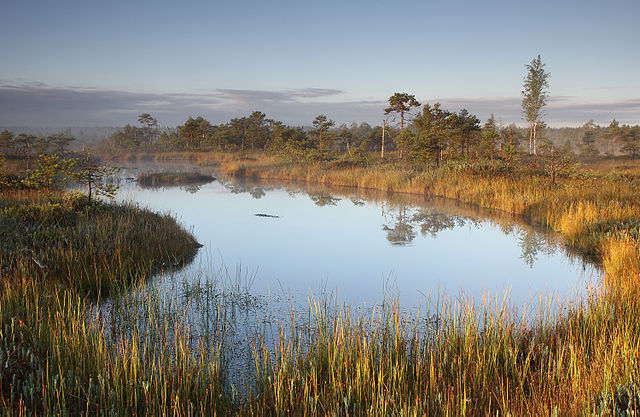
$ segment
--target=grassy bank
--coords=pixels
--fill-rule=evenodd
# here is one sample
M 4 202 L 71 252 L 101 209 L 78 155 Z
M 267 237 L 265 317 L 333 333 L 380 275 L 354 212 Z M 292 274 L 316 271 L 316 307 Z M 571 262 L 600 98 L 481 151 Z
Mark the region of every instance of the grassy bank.
M 454 312 L 444 310 L 436 312 L 442 323 L 436 334 L 424 333 L 419 328 L 404 330 L 411 320 L 393 315 L 382 318 L 344 316 L 330 319 L 319 314 L 317 327 L 326 327 L 327 332 L 311 338 L 311 348 L 303 354 L 296 337 L 284 337 L 279 362 L 264 365 L 261 369 L 276 369 L 265 384 L 264 406 L 281 411 L 374 414 L 500 414 L 569 415 L 638 411 L 639 402 L 640 306 L 637 301 L 640 273 L 640 185 L 637 163 L 626 161 L 621 173 L 611 172 L 612 162 L 580 168 L 554 183 L 543 173 L 519 169 L 502 172 L 494 167 L 453 166 L 417 171 L 394 162 L 367 167 L 342 167 L 334 163 L 293 163 L 273 157 L 256 156 L 252 158 L 211 154 L 200 161 L 218 165 L 221 172 L 231 176 L 284 180 L 445 197 L 488 208 L 512 213 L 559 232 L 568 245 L 601 262 L 606 273 L 601 292 L 583 308 L 568 308 L 566 316 L 547 321 L 543 316 L 533 328 L 522 328 L 508 312 L 486 307 L 486 317 L 478 318 L 470 308 Z M 375 322 L 373 336 L 367 336 L 362 323 Z
M 0 273 L 0 415 L 72 415 L 108 413 L 122 415 L 144 411 L 159 412 L 159 403 L 167 410 L 178 392 L 188 396 L 198 390 L 210 397 L 209 405 L 222 404 L 215 355 L 197 361 L 185 347 L 185 340 L 177 337 L 149 344 L 149 334 L 143 335 L 114 316 L 115 326 L 107 326 L 91 314 L 95 298 L 105 294 L 114 295 L 144 282 L 154 273 L 178 261 L 184 262 L 194 256 L 198 246 L 194 238 L 168 215 L 158 215 L 131 205 L 119 205 L 87 200 L 86 196 L 34 190 L 4 191 L 0 199 Z M 191 379 L 194 373 L 206 377 L 206 382 Z M 180 334 L 187 337 L 188 329 L 180 329 Z M 174 372 L 179 365 L 183 372 L 179 375 Z M 167 326 L 179 325 L 174 319 Z M 158 320 L 150 312 L 149 320 Z M 157 399 L 150 404 L 150 395 Z
M 42 281 L 59 282 L 81 293 L 96 295 L 139 279 L 142 271 L 143 278 L 158 270 L 165 264 L 181 259 L 189 259 L 195 254 L 197 243 L 191 235 L 183 230 L 170 215 L 159 215 L 132 205 L 119 205 L 90 201 L 82 194 L 43 193 L 37 190 L 23 190 L 4 193 L 0 199 L 0 227 L 3 231 L 3 238 L 0 244 L 0 266 L 3 277 L 11 277 L 16 280 L 38 279 Z
M 92 312 L 86 293 L 94 294 L 111 281 L 139 282 L 160 257 L 152 235 L 165 234 L 161 242 L 181 241 L 152 226 L 157 216 L 116 222 L 91 239 L 102 251 L 109 247 L 110 235 L 102 246 L 96 243 L 119 223 L 131 227 L 116 231 L 119 237 L 135 231 L 136 242 L 149 242 L 153 255 L 143 253 L 133 262 L 117 268 L 111 264 L 116 259 L 128 259 L 129 251 L 104 257 L 102 265 L 62 271 L 59 281 L 50 281 L 37 264 L 68 265 L 52 246 L 62 248 L 73 233 L 52 220 L 68 216 L 48 213 L 58 204 L 75 213 L 98 213 L 118 208 L 72 209 L 74 204 L 30 197 L 38 208 L 32 225 L 14 237 L 34 232 L 27 256 L 12 252 L 1 260 L 11 279 L 3 279 L 0 309 L 2 328 L 0 343 L 1 360 L 10 365 L 2 370 L 2 404 L 5 413 L 74 414 L 193 415 L 218 413 L 252 415 L 619 415 L 639 409 L 640 397 L 640 309 L 638 279 L 640 275 L 640 208 L 638 179 L 585 170 L 563 178 L 554 186 L 543 174 L 519 171 L 505 172 L 462 166 L 417 171 L 394 162 L 368 167 L 347 167 L 332 163 L 293 163 L 264 155 L 195 154 L 188 157 L 202 164 L 216 164 L 225 175 L 304 182 L 447 197 L 492 209 L 504 210 L 558 231 L 568 244 L 601 261 L 606 274 L 602 288 L 582 304 L 566 304 L 556 318 L 542 310 L 534 322 L 525 324 L 498 301 L 477 307 L 443 301 L 417 316 L 405 317 L 393 303 L 369 313 L 356 313 L 347 306 L 327 306 L 327 300 L 311 300 L 309 312 L 291 312 L 302 325 L 281 325 L 274 347 L 259 333 L 252 348 L 256 383 L 245 399 L 233 401 L 225 382 L 224 318 L 215 323 L 211 338 L 202 339 L 174 312 L 168 315 L 154 298 L 135 300 L 124 294 L 124 304 L 145 305 L 143 323 L 133 321 L 127 312 L 116 317 L 120 327 L 107 326 L 108 320 L 88 320 Z M 10 207 L 3 219 L 16 219 L 21 211 Z M 44 249 L 36 247 L 42 237 L 55 230 Z M 82 291 L 73 290 L 75 279 L 82 283 Z M 14 222 L 5 230 L 16 230 L 22 222 Z M 175 252 L 159 252 L 171 259 L 179 255 Z M 102 270 L 108 273 L 86 274 L 85 270 Z M 180 158 L 178 154 L 158 158 Z
M 561 233 L 567 240 L 568 244 L 602 260 L 605 256 L 606 245 L 602 241 L 616 236 L 621 237 L 638 230 L 640 218 L 640 202 L 638 195 L 640 188 L 640 177 L 633 175 L 606 175 L 590 169 L 579 169 L 572 176 L 559 179 L 556 185 L 552 185 L 550 178 L 542 173 L 533 173 L 520 170 L 503 171 L 494 167 L 452 166 L 418 171 L 394 162 L 389 162 L 368 167 L 340 167 L 333 163 L 294 163 L 273 157 L 236 157 L 225 155 L 210 154 L 201 158 L 200 163 L 217 165 L 222 173 L 229 176 L 249 177 L 259 179 L 273 179 L 380 190 L 391 193 L 406 193 L 449 198 L 486 208 L 500 210 L 521 216 L 531 222 L 545 226 Z

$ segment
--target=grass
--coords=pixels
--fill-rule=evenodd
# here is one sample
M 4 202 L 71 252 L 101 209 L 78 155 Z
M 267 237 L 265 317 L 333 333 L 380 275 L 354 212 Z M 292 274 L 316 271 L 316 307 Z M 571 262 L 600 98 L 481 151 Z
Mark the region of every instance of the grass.
M 174 409 L 178 415 L 197 415 L 210 414 L 230 408 L 222 389 L 221 361 L 222 357 L 220 340 L 214 331 L 209 343 L 192 344 L 193 330 L 180 314 L 170 317 L 162 315 L 154 298 L 126 298 L 128 308 L 111 308 L 108 319 L 91 315 L 93 302 L 73 291 L 52 288 L 31 280 L 11 283 L 3 281 L 0 298 L 0 315 L 2 322 L 0 337 L 0 358 L 3 364 L 0 381 L 0 415 L 160 415 Z M 141 307 L 140 317 L 136 318 L 130 311 Z
M 74 415 L 100 413 L 124 414 L 154 409 L 147 401 L 152 387 L 154 395 L 165 395 L 178 390 L 190 391 L 204 388 L 190 378 L 194 368 L 218 389 L 220 378 L 210 376 L 218 372 L 216 363 L 193 357 L 180 338 L 174 338 L 171 343 L 149 344 L 148 334 L 140 336 L 133 327 L 124 327 L 115 332 L 110 341 L 104 337 L 104 329 L 89 316 L 90 308 L 103 294 L 114 294 L 141 283 L 172 261 L 193 258 L 199 244 L 168 215 L 158 215 L 131 205 L 119 205 L 90 201 L 78 194 L 46 193 L 36 190 L 4 191 L 0 201 L 0 227 L 3 238 L 0 244 L 0 361 L 0 415 Z M 218 402 L 219 392 L 207 387 L 207 392 L 214 397 L 210 404 Z M 182 377 L 173 372 L 178 364 L 183 368 Z M 182 336 L 188 335 L 188 328 L 179 331 Z
M 195 254 L 198 244 L 191 235 L 183 230 L 171 216 L 156 214 L 132 205 L 122 205 L 94 202 L 79 194 L 42 194 L 38 191 L 26 190 L 5 193 L 0 200 L 0 229 L 4 231 L 0 249 L 0 270 L 3 276 L 19 280 L 37 278 L 62 282 L 80 292 L 96 295 L 134 280 L 140 269 L 144 267 L 149 275 L 160 268 L 163 263 L 174 262 L 180 258 L 189 259 Z
M 602 263 L 606 274 L 601 292 L 584 307 L 572 307 L 565 316 L 523 329 L 505 319 L 498 311 L 485 308 L 486 316 L 497 326 L 488 330 L 470 308 L 452 316 L 445 311 L 435 312 L 447 325 L 433 343 L 417 329 L 411 329 L 400 345 L 384 350 L 380 349 L 407 331 L 398 331 L 398 319 L 377 320 L 374 334 L 387 334 L 380 341 L 358 327 L 373 318 L 346 316 L 331 325 L 328 339 L 312 338 L 310 350 L 305 352 L 294 344 L 284 344 L 281 362 L 265 364 L 262 368 L 275 369 L 262 405 L 279 413 L 368 414 L 550 414 L 567 415 L 622 412 L 632 406 L 637 413 L 639 401 L 640 310 L 637 300 L 640 274 L 640 212 L 638 162 L 625 161 L 624 172 L 608 170 L 612 162 L 584 167 L 558 181 L 555 187 L 543 173 L 520 171 L 505 172 L 461 165 L 417 171 L 392 161 L 373 167 L 337 167 L 330 163 L 293 163 L 273 157 L 235 158 L 226 155 L 219 159 L 215 154 L 208 157 L 227 175 L 265 179 L 274 179 L 445 197 L 491 209 L 509 212 L 559 232 L 568 245 Z M 375 362 L 375 371 L 364 372 L 360 367 Z M 353 399 L 353 391 L 368 394 Z M 324 383 L 327 377 L 335 382 Z
M 544 304 L 531 322 L 515 316 L 500 299 L 479 306 L 436 300 L 429 310 L 413 316 L 404 315 L 393 301 L 370 312 L 358 312 L 322 299 L 310 300 L 308 311 L 293 311 L 276 326 L 274 344 L 266 333 L 257 333 L 252 348 L 253 365 L 248 372 L 257 379 L 245 397 L 235 397 L 226 380 L 228 369 L 227 320 L 221 299 L 205 292 L 188 291 L 195 301 L 213 303 L 205 310 L 217 312 L 207 338 L 186 318 L 194 315 L 150 295 L 139 299 L 126 289 L 144 280 L 157 259 L 176 257 L 186 242 L 169 251 L 164 245 L 154 246 L 153 235 L 163 236 L 158 243 L 181 242 L 165 230 L 176 227 L 169 218 L 154 228 L 158 216 L 137 211 L 136 207 L 100 206 L 92 208 L 23 191 L 2 198 L 2 228 L 12 234 L 12 243 L 2 247 L 3 286 L 0 295 L 0 363 L 5 363 L 0 381 L 0 408 L 4 414 L 40 414 L 197 415 L 202 414 L 287 415 L 630 415 L 639 411 L 640 397 L 640 245 L 638 180 L 627 166 L 627 175 L 613 175 L 605 169 L 582 170 L 552 186 L 549 179 L 538 173 L 488 171 L 462 165 L 419 171 L 392 162 L 376 167 L 342 167 L 324 163 L 292 163 L 272 157 L 206 154 L 199 156 L 201 164 L 217 164 L 225 174 L 266 179 L 278 179 L 452 198 L 487 208 L 505 211 L 558 231 L 569 245 L 600 261 L 606 273 L 601 288 L 583 301 L 564 305 L 554 317 Z M 110 317 L 94 319 L 91 298 L 101 293 L 106 282 L 110 291 L 122 291 L 121 302 Z M 120 246 L 132 242 L 151 242 L 147 249 L 130 246 L 118 256 L 106 255 L 110 240 L 121 238 Z M 91 232 L 93 248 L 81 237 Z M 33 261 L 47 264 L 47 276 Z M 66 247 L 68 241 L 78 243 L 74 250 Z M 137 213 L 129 219 L 123 211 Z

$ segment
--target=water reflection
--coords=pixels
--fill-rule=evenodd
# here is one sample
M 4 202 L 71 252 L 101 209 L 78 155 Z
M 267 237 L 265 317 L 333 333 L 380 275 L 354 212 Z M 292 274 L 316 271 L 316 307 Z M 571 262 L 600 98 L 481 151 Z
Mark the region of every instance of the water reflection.
M 503 235 L 515 237 L 521 251 L 520 258 L 530 268 L 532 269 L 540 254 L 553 255 L 560 249 L 563 255 L 572 259 L 578 258 L 579 254 L 564 245 L 561 239 L 551 231 L 530 225 L 510 214 L 469 206 L 465 206 L 461 203 L 445 199 L 429 200 L 430 207 L 415 206 L 422 200 L 415 196 L 385 195 L 381 201 L 381 216 L 383 220 L 381 227 L 389 244 L 393 246 L 412 246 L 418 231 L 422 237 L 436 239 L 440 233 L 457 228 L 468 227 L 479 228 L 488 221 L 496 225 Z M 367 201 L 360 196 L 348 196 L 349 192 L 359 194 L 357 191 L 309 187 L 305 189 L 293 188 L 286 189 L 289 196 L 305 195 L 318 207 L 334 207 L 344 199 L 348 199 L 355 207 L 364 207 Z M 245 193 L 256 199 L 264 197 L 267 192 L 279 189 L 276 185 L 268 186 L 239 180 L 224 182 L 225 188 L 235 194 Z M 383 193 L 372 193 L 379 196 Z
M 541 293 L 558 295 L 585 290 L 589 280 L 597 279 L 597 270 L 568 248 L 552 231 L 531 225 L 508 213 L 484 209 L 447 199 L 427 199 L 423 196 L 285 182 L 245 181 L 221 178 L 212 170 L 203 172 L 217 176 L 219 181 L 191 188 L 165 186 L 158 189 L 143 189 L 133 182 L 124 182 L 118 199 L 133 200 L 156 211 L 173 213 L 205 246 L 184 274 L 198 276 L 200 268 L 216 260 L 232 267 L 240 263 L 257 272 L 256 293 L 284 290 L 303 302 L 311 290 L 315 294 L 323 287 L 336 291 L 340 299 L 356 304 L 378 302 L 385 291 L 384 280 L 394 281 L 394 290 L 409 309 L 422 303 L 426 294 L 441 290 L 451 295 L 463 292 L 469 298 L 480 297 L 487 292 L 510 291 L 509 299 L 517 304 Z
M 579 301 L 598 271 L 565 246 L 560 237 L 549 230 L 533 226 L 508 213 L 483 209 L 447 199 L 427 199 L 423 196 L 396 194 L 376 191 L 287 183 L 219 179 L 206 185 L 144 189 L 134 182 L 124 181 L 118 199 L 132 200 L 155 211 L 172 212 L 204 245 L 194 261 L 176 274 L 174 268 L 182 266 L 178 260 L 141 290 L 140 297 L 122 305 L 154 306 L 189 321 L 201 340 L 213 335 L 218 326 L 225 326 L 231 369 L 243 370 L 241 375 L 228 377 L 232 381 L 243 381 L 249 358 L 246 348 L 256 335 L 275 336 L 274 324 L 305 323 L 310 299 L 329 299 L 337 306 L 346 305 L 349 311 L 372 311 L 379 306 L 387 307 L 390 300 L 410 317 L 422 320 L 431 328 L 437 325 L 437 318 L 429 314 L 429 308 L 443 300 L 489 300 L 520 311 L 535 311 L 540 296 Z M 251 279 L 230 279 L 245 275 Z
M 256 199 L 260 199 L 266 195 L 265 189 L 263 187 L 255 186 L 249 187 L 243 184 L 242 185 L 231 182 L 223 182 L 225 188 L 229 191 L 234 194 L 248 193 L 252 198 Z
M 540 234 L 530 230 L 526 230 L 522 231 L 519 231 L 519 238 L 518 236 L 519 246 L 522 251 L 521 258 L 531 269 L 538 258 L 538 253 L 543 251 L 545 254 L 550 255 L 554 253 L 557 245 L 557 241 L 555 245 L 550 241 L 543 238 Z
M 181 186 L 181 188 L 191 194 L 196 194 L 201 189 L 199 185 L 190 185 L 188 186 Z
M 387 239 L 392 245 L 403 246 L 410 244 L 416 236 L 415 232 L 413 230 L 413 225 L 409 220 L 406 214 L 407 208 L 405 207 L 400 207 L 392 228 L 386 224 L 383 224 L 382 229 L 387 233 L 386 235 Z
M 341 199 L 340 198 L 336 198 L 328 194 L 324 193 L 308 193 L 309 198 L 313 201 L 315 205 L 320 207 L 329 206 L 336 206 Z

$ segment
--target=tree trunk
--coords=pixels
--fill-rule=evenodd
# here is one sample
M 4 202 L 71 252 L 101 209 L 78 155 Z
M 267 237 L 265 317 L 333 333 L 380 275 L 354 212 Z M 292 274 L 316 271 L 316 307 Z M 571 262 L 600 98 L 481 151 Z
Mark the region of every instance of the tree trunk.
M 529 136 L 530 142 L 530 155 L 533 154 L 533 139 L 534 125 L 532 122 L 530 125 L 530 138 Z
M 382 134 L 381 153 L 381 159 L 385 158 L 384 157 L 385 139 L 385 135 L 386 121 L 383 121 Z
M 536 132 L 537 126 L 537 122 L 533 124 L 533 152 L 537 157 L 536 135 L 538 133 Z

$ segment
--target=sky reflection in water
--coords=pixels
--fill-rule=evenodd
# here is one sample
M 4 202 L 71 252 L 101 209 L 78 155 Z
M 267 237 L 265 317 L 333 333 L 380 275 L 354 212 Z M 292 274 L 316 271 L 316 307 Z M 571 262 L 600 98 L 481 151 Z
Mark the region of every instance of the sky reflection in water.
M 410 309 L 425 303 L 425 295 L 443 293 L 457 299 L 461 294 L 479 300 L 486 294 L 500 298 L 508 290 L 510 302 L 516 306 L 535 304 L 540 296 L 564 298 L 583 293 L 589 284 L 597 281 L 598 270 L 565 250 L 558 236 L 515 220 L 509 215 L 499 215 L 443 199 L 430 200 L 407 196 L 385 196 L 322 188 L 280 188 L 227 182 L 223 180 L 199 186 L 144 189 L 133 183 L 124 183 L 119 192 L 119 200 L 131 200 L 157 211 L 173 213 L 204 244 L 194 262 L 186 267 L 185 274 L 195 276 L 216 271 L 223 265 L 231 271 L 240 265 L 253 280 L 252 293 L 284 295 L 305 306 L 308 294 L 333 293 L 340 300 L 356 306 L 369 305 L 382 302 L 384 294 L 398 297 L 402 305 Z M 276 217 L 255 216 L 264 213 Z

